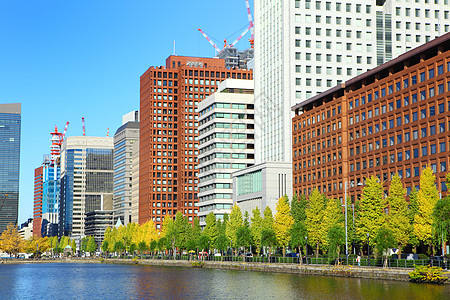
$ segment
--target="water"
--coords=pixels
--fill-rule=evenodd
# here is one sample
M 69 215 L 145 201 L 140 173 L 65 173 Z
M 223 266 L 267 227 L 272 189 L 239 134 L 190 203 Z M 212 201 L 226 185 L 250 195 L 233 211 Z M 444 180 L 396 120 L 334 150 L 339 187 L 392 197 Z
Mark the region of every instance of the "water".
M 330 299 L 450 299 L 450 285 L 439 286 L 415 284 L 404 282 L 328 277 L 304 275 L 189 268 L 125 265 L 95 264 L 47 264 L 22 264 L 14 265 L 6 264 L 0 265 L 0 299 L 129 299 L 146 298 L 169 299 Z

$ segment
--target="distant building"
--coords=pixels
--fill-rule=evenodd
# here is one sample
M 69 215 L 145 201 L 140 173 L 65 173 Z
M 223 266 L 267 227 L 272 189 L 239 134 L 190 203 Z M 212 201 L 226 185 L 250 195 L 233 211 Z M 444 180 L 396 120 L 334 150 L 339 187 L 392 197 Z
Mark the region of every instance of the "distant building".
M 63 235 L 75 237 L 81 237 L 85 235 L 85 217 L 86 213 L 101 209 L 102 201 L 103 197 L 113 194 L 113 151 L 114 147 L 113 138 L 109 137 L 97 137 L 77 136 L 75 137 L 67 137 L 62 144 L 61 157 L 61 182 L 60 191 L 59 222 L 59 236 Z
M 104 239 L 104 235 L 106 228 L 110 227 L 111 229 L 114 225 L 113 218 L 113 204 L 112 195 L 104 195 L 101 199 L 101 204 L 100 208 L 86 213 L 85 226 L 85 232 L 86 236 L 93 236 L 98 247 L 99 248 Z
M 17 226 L 18 220 L 19 186 L 20 154 L 21 119 L 21 103 L 13 104 L 0 104 L 0 234 L 4 231 L 9 223 Z
M 197 196 L 198 186 L 197 168 L 198 142 L 198 104 L 209 95 L 215 92 L 220 82 L 228 78 L 237 79 L 252 79 L 252 71 L 244 69 L 226 69 L 224 59 L 176 56 L 170 56 L 166 61 L 166 66 L 150 67 L 141 77 L 140 108 L 141 120 L 140 125 L 139 212 L 139 223 L 144 223 L 151 219 L 159 229 L 165 216 L 174 217 L 177 212 L 182 212 L 191 223 L 197 215 L 198 209 L 195 205 L 198 201 Z
M 226 47 L 218 54 L 218 58 L 225 60 L 225 67 L 229 69 L 235 68 L 240 69 L 251 69 L 248 65 L 249 61 L 253 60 L 254 54 L 254 49 L 250 48 L 242 51 L 240 51 L 236 48 L 232 47 Z
M 123 117 L 123 124 L 116 132 L 114 136 L 114 194 L 113 198 L 114 220 L 114 224 L 120 217 L 122 224 L 126 225 L 132 221 L 131 213 L 132 207 L 132 180 L 133 176 L 132 169 L 132 153 L 134 148 L 139 148 L 139 111 L 133 111 Z
M 233 203 L 233 186 L 232 173 L 244 168 L 252 166 L 254 162 L 254 111 L 253 80 L 246 80 L 228 79 L 220 83 L 217 91 L 199 103 L 199 136 L 198 175 L 199 181 L 198 186 L 199 190 L 198 197 L 199 201 L 196 205 L 201 226 L 206 225 L 205 218 L 212 211 L 217 219 L 222 219 L 225 213 L 230 214 Z
M 18 232 L 21 237 L 26 240 L 30 239 L 33 235 L 33 219 L 31 218 L 29 218 L 26 222 L 22 223 Z

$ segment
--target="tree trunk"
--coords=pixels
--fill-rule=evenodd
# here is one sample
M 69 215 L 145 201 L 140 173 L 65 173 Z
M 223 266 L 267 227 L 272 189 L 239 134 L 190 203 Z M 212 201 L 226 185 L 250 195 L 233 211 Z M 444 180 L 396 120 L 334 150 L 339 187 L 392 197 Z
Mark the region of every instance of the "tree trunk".
M 402 245 L 400 244 L 398 244 L 398 252 L 397 250 L 398 259 L 402 258 L 401 257 L 401 253 Z
M 316 259 L 318 259 L 319 251 L 319 242 L 317 242 L 316 247 L 316 252 L 315 250 L 316 254 Z
M 285 245 L 283 245 L 283 259 L 285 256 Z
M 299 264 L 302 264 L 302 255 L 301 248 L 302 247 L 298 246 L 298 250 L 299 256 L 298 255 L 299 259 Z

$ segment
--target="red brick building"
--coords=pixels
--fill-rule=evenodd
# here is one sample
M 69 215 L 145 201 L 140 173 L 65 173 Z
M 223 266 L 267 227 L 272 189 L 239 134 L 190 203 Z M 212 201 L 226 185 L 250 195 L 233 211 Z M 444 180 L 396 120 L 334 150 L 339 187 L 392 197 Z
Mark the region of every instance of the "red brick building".
M 33 217 L 33 236 L 41 237 L 42 214 L 43 196 L 43 166 L 42 166 L 35 169 L 34 174 L 34 194 Z
M 144 223 L 150 219 L 154 220 L 159 229 L 165 216 L 174 216 L 179 210 L 192 221 L 196 214 L 197 190 L 198 120 L 198 103 L 217 90 L 218 83 L 228 78 L 243 79 L 252 79 L 252 70 L 226 69 L 224 59 L 175 56 L 170 56 L 166 61 L 166 66 L 150 67 L 140 78 L 140 114 L 141 118 L 140 129 L 139 196 L 139 223 Z
M 446 34 L 438 38 L 352 79 L 342 84 L 293 107 L 295 114 L 293 121 L 293 164 L 294 192 L 308 195 L 316 187 L 329 196 L 342 199 L 344 195 L 345 181 L 349 183 L 348 193 L 353 200 L 360 194 L 365 178 L 372 175 L 378 176 L 384 184 L 386 194 L 389 182 L 395 173 L 399 174 L 409 193 L 413 187 L 418 187 L 421 170 L 427 166 L 432 168 L 437 178 L 436 183 L 439 190 L 446 193 L 445 176 L 449 171 L 450 141 L 449 133 L 450 127 L 450 34 Z

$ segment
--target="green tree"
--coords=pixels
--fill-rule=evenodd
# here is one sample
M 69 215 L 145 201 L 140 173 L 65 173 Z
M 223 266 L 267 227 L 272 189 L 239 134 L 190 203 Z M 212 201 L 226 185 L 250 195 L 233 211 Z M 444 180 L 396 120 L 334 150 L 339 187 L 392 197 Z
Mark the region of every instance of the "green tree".
M 176 248 L 180 249 L 181 254 L 181 249 L 185 249 L 189 235 L 192 229 L 186 217 L 179 211 L 176 215 L 174 220 L 168 222 L 168 227 L 165 233 L 166 242 L 168 246 L 172 248 L 173 254 L 174 259 L 176 259 Z
M 300 222 L 296 220 L 295 220 L 293 225 L 290 231 L 290 243 L 291 247 L 296 248 L 298 249 L 299 255 L 301 259 L 302 255 L 301 247 L 306 247 L 306 241 L 305 237 L 307 236 L 307 229 L 304 223 L 305 222 Z M 300 259 L 300 263 L 302 260 Z
M 138 247 L 141 257 L 141 261 L 143 257 L 143 252 L 149 249 L 148 248 L 148 247 L 145 241 L 140 241 L 142 242 L 139 242 Z
M 432 215 L 434 206 L 435 206 L 439 199 L 439 193 L 435 185 L 436 178 L 431 169 L 432 168 L 426 167 L 422 172 L 420 178 L 420 189 L 418 193 L 418 212 L 415 216 L 414 229 L 414 233 L 417 238 L 421 242 L 425 244 L 432 245 L 432 234 L 433 220 Z
M 276 245 L 277 241 L 276 240 L 276 235 L 273 229 L 263 229 L 261 235 L 261 241 L 263 246 L 269 247 L 269 262 L 270 260 L 270 259 L 272 251 L 272 247 Z
M 150 242 L 149 249 L 151 253 L 151 255 L 154 255 L 154 251 L 155 251 L 158 245 L 158 241 L 157 240 L 153 240 Z
M 345 235 L 344 228 L 341 226 L 337 224 L 333 224 L 329 229 L 327 234 L 327 238 L 329 247 L 328 255 L 329 259 L 333 260 L 336 259 L 336 265 L 338 264 L 340 253 L 341 248 L 345 243 Z
M 199 238 L 198 241 L 198 246 L 203 252 L 206 249 L 210 250 L 209 249 L 209 245 L 211 242 L 211 240 L 209 236 L 205 234 L 202 233 Z
M 291 214 L 295 221 L 301 222 L 305 221 L 307 217 L 306 214 L 306 210 L 308 206 L 307 198 L 303 195 L 299 195 L 301 196 L 299 198 L 295 193 L 291 202 Z
M 237 247 L 237 231 L 239 227 L 243 224 L 243 220 L 242 213 L 240 209 L 237 205 L 234 205 L 231 211 L 230 218 L 231 219 L 227 222 L 226 233 L 227 237 L 231 240 L 232 244 L 233 247 Z
M 90 253 L 92 253 L 96 251 L 97 249 L 97 245 L 93 236 L 89 236 L 86 247 L 86 251 Z
M 390 248 L 395 247 L 397 242 L 389 226 L 383 225 L 377 233 L 375 237 L 376 243 L 376 250 L 379 256 L 384 257 L 384 262 L 383 267 L 386 268 L 387 266 L 387 262 L 389 254 L 388 251 Z
M 118 253 L 119 257 L 119 259 L 121 255 L 123 250 L 125 249 L 124 246 L 123 242 L 121 241 L 116 241 L 113 248 L 113 251 Z
M 102 251 L 105 253 L 105 256 L 107 259 L 109 247 L 109 242 L 107 241 L 103 241 L 102 245 L 101 246 Z
M 216 242 L 216 248 L 221 251 L 221 261 L 223 261 L 223 258 L 224 252 L 227 248 L 229 244 L 229 241 L 225 233 L 222 233 L 217 237 Z
M 71 242 L 71 246 L 73 253 L 76 253 L 77 249 L 76 249 L 77 247 L 75 239 L 74 238 Z
M 404 188 L 401 179 L 396 173 L 390 184 L 389 191 L 389 195 L 387 200 L 389 207 L 389 214 L 387 218 L 388 220 L 389 228 L 397 244 L 399 251 L 399 256 L 401 253 L 402 247 L 408 243 L 409 239 L 410 223 L 409 224 L 408 214 L 407 203 L 405 199 L 406 190 Z
M 372 176 L 366 179 L 366 185 L 363 190 L 363 193 L 359 204 L 359 208 L 357 212 L 356 227 L 356 233 L 359 239 L 363 241 L 367 239 L 368 232 L 370 236 L 375 237 L 386 219 L 384 214 L 385 202 L 383 199 L 383 187 L 376 176 Z M 376 241 L 373 237 L 370 241 L 372 247 L 376 242 Z
M 306 211 L 306 225 L 308 233 L 308 241 L 311 247 L 315 247 L 316 258 L 318 258 L 320 245 L 326 243 L 327 234 L 326 225 L 324 222 L 324 216 L 326 205 L 326 200 L 324 196 L 316 188 L 312 192 L 309 198 L 309 205 Z
M 137 245 L 134 243 L 132 243 L 129 248 L 129 252 L 130 252 L 133 258 L 134 258 L 136 250 L 138 249 Z
M 336 225 L 342 228 L 344 228 L 345 217 L 343 213 L 340 201 L 336 199 L 327 199 L 326 201 L 325 210 L 323 216 L 323 221 L 324 229 L 326 233 L 326 239 L 322 242 L 324 250 L 329 247 L 328 238 L 329 229 Z
M 450 197 L 448 196 L 439 200 L 436 204 L 433 210 L 433 222 L 434 230 L 440 242 L 445 249 L 444 245 L 446 240 L 447 241 L 450 236 Z
M 418 205 L 418 192 L 415 187 L 413 187 L 409 196 L 408 216 L 410 226 L 409 233 L 409 242 L 413 247 L 413 253 L 417 253 L 416 248 L 419 243 L 419 241 L 416 236 L 414 232 L 414 229 L 415 217 L 418 213 L 419 210 Z
M 276 206 L 277 212 L 274 219 L 274 229 L 277 239 L 277 244 L 283 248 L 283 257 L 285 257 L 285 247 L 289 244 L 290 240 L 290 231 L 294 222 L 294 220 L 290 212 L 289 201 L 286 196 L 279 199 Z
M 245 215 L 245 217 L 242 225 L 238 227 L 237 233 L 236 231 L 237 246 L 245 248 L 244 249 L 244 253 L 246 253 L 246 247 L 250 245 L 251 245 L 252 240 L 252 236 L 248 220 L 248 213 L 246 210 Z
M 250 227 L 253 243 L 256 247 L 256 252 L 258 256 L 259 256 L 261 248 L 261 238 L 262 224 L 262 220 L 261 213 L 258 207 L 252 210 L 251 226 Z
M 211 211 L 206 217 L 206 221 L 205 219 L 206 224 L 203 230 L 203 234 L 207 235 L 212 243 L 214 244 L 215 240 L 217 237 L 219 233 L 218 231 L 216 218 L 213 212 Z
M 262 229 L 265 230 L 273 230 L 274 222 L 273 214 L 271 208 L 268 206 L 266 206 L 263 213 L 264 217 L 262 221 Z

